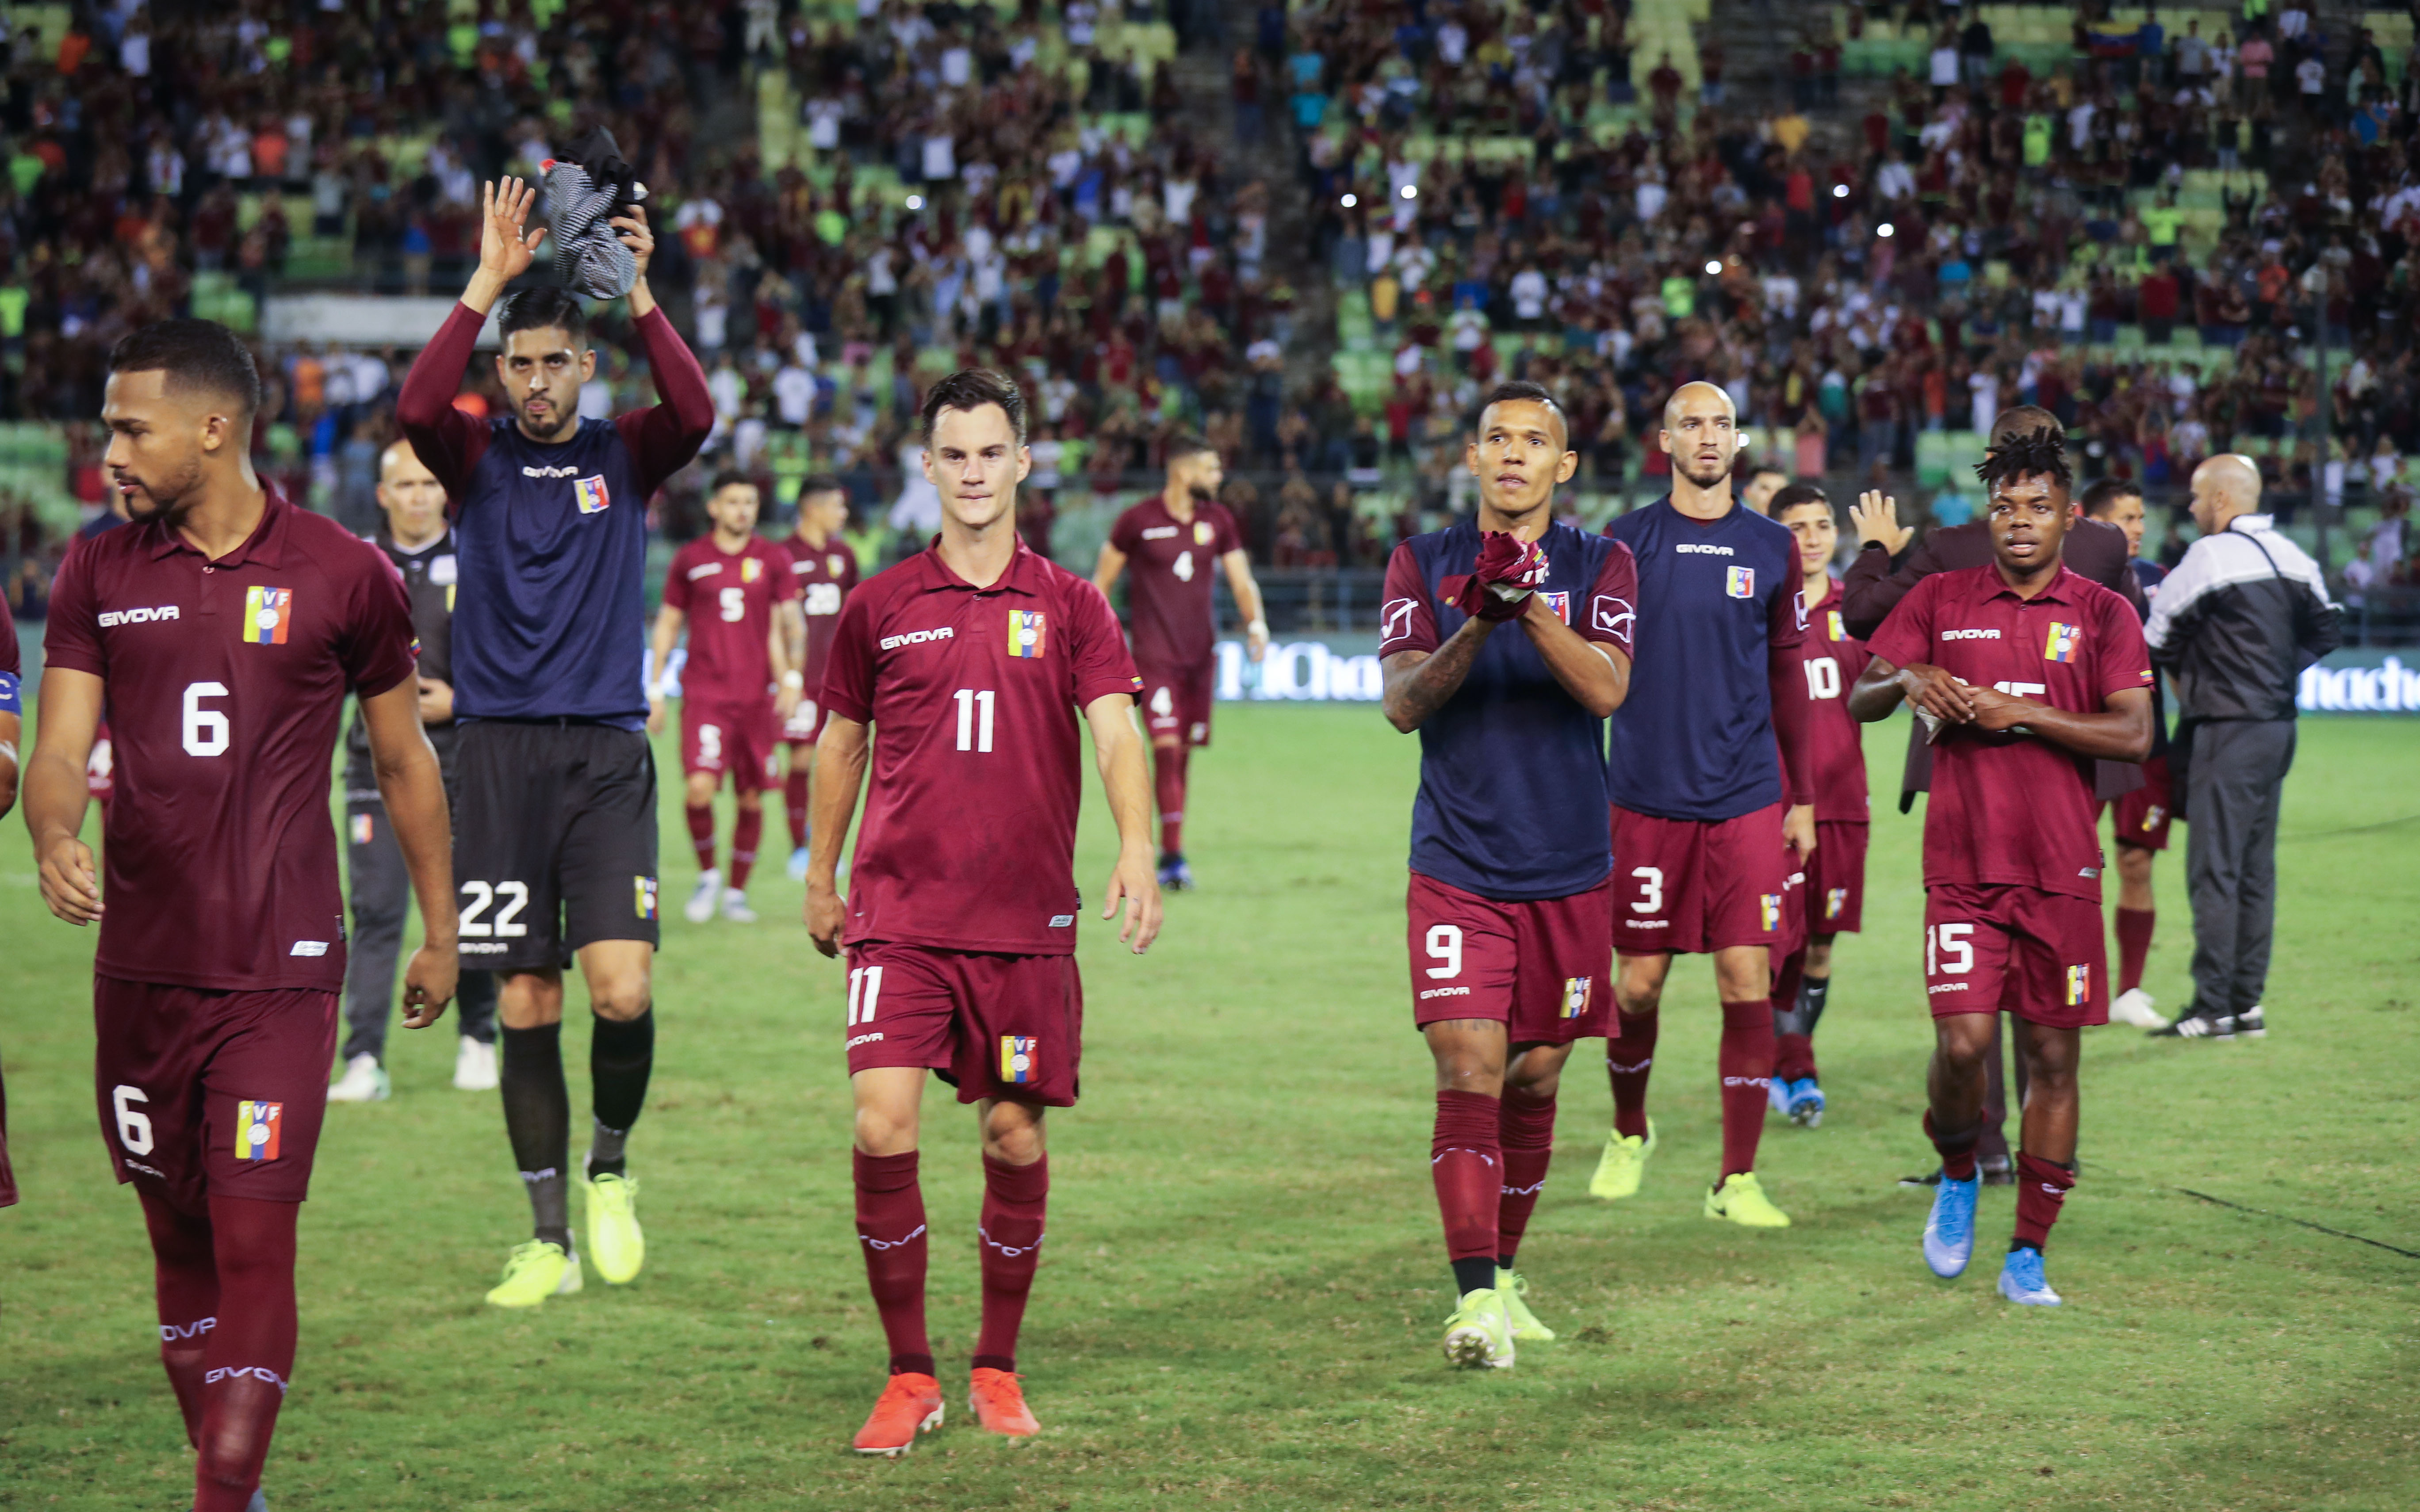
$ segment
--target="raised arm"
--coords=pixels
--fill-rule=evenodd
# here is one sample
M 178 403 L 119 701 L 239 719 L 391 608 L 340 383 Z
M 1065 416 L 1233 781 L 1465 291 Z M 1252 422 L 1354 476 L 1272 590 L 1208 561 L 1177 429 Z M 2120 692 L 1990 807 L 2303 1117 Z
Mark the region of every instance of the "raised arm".
M 1083 709 L 1094 744 L 1098 771 L 1120 838 L 1120 851 L 1106 891 L 1102 918 L 1122 918 L 1119 937 L 1136 954 L 1144 953 L 1159 933 L 1162 922 L 1162 900 L 1155 869 L 1151 831 L 1152 789 L 1143 752 L 1144 744 L 1133 719 L 1134 700 L 1126 694 L 1109 694 L 1094 699 Z
M 452 406 L 486 317 L 513 278 L 526 271 L 547 232 L 524 228 L 537 193 L 536 187 L 515 177 L 483 184 L 480 261 L 459 301 L 410 368 L 396 399 L 396 422 L 416 454 L 458 501 L 489 438 L 486 426 Z
M 426 936 L 405 969 L 402 1000 L 405 1027 L 418 1030 L 437 1021 L 457 989 L 458 971 L 457 925 L 458 906 L 453 880 L 450 818 L 441 768 L 422 725 L 416 679 L 408 676 L 384 692 L 360 699 L 361 716 L 370 743 L 373 770 L 423 917 Z
M 644 493 L 650 497 L 664 480 L 690 461 L 711 431 L 716 417 L 703 368 L 660 308 L 648 301 L 647 311 L 634 320 L 661 403 L 619 416 L 614 423 L 637 465 Z M 632 310 L 637 312 L 644 281 L 633 290 Z

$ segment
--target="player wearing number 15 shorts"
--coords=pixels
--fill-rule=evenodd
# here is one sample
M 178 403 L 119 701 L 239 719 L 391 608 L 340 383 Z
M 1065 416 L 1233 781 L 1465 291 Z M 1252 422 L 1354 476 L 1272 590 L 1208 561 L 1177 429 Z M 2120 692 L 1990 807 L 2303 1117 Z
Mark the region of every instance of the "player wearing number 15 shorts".
M 1037 1431 L 1016 1375 L 1015 1346 L 1043 1240 L 1048 1177 L 1044 1147 L 1045 1109 L 1073 1105 L 1078 1094 L 1083 1002 L 1074 952 L 1081 907 L 1072 870 L 1081 768 L 1078 717 L 1088 726 L 1121 845 L 1105 894 L 1104 918 L 1135 904 L 1120 933 L 1140 954 L 1158 930 L 1160 906 L 1150 845 L 1148 781 L 1132 710 L 1139 681 L 1108 602 L 1094 587 L 1024 547 L 1016 533 L 1016 487 L 1030 469 L 1023 395 L 1007 378 L 976 369 L 943 378 L 925 396 L 923 471 L 942 501 L 942 530 L 932 548 L 866 582 L 844 606 L 822 687 L 830 719 L 819 741 L 805 915 L 818 949 L 848 958 L 845 1043 L 855 1106 L 856 1214 L 872 1291 L 889 1342 L 891 1379 L 852 1447 L 894 1457 L 940 1422 L 943 1409 L 923 1314 L 927 1232 L 919 1182 L 920 1108 L 927 1072 L 939 1074 L 979 1110 L 985 1192 L 978 1231 L 983 1303 L 970 1386 L 979 1426 L 1016 1438 Z M 845 902 L 837 891 L 836 869 L 870 759 L 873 771 Z
M 344 701 L 357 691 L 380 792 L 427 923 L 427 940 L 406 969 L 407 1025 L 431 1023 L 454 990 L 457 968 L 445 793 L 437 760 L 421 728 L 410 608 L 401 577 L 378 549 L 260 484 L 247 460 L 259 378 L 240 338 L 210 322 L 179 319 L 136 330 L 112 351 L 102 415 L 112 434 L 103 465 L 132 523 L 75 544 L 61 566 L 51 605 L 38 746 L 26 768 L 25 799 L 45 903 L 66 921 L 101 926 L 95 963 L 96 1098 L 116 1180 L 135 1185 L 152 1242 L 163 1360 L 197 1454 L 194 1505 L 206 1512 L 239 1512 L 254 1496 L 296 1352 L 295 1237 L 321 1122 L 347 959 L 330 779 Z M 79 836 L 87 810 L 85 765 L 104 703 L 116 747 L 116 794 L 106 818 L 105 879 Z
M 1478 520 L 1412 538 L 1396 548 L 1386 574 L 1380 650 L 1388 722 L 1421 738 L 1421 780 L 1413 811 L 1407 916 L 1414 1019 L 1432 1051 L 1436 1088 L 1431 1164 L 1458 1300 L 1443 1342 L 1455 1365 L 1510 1367 L 1518 1343 L 1554 1338 L 1528 1308 L 1514 1260 L 1548 1169 L 1559 1072 L 1575 1040 L 1614 1033 L 1606 976 L 1611 955 L 1604 719 L 1627 693 L 1637 584 L 1629 548 L 1553 521 L 1554 489 L 1576 469 L 1561 407 L 1538 384 L 1506 383 L 1488 395 L 1465 453 L 1481 495 Z
M 2071 524 L 2068 469 L 2056 428 L 2044 427 L 1998 440 L 1981 466 L 1994 562 L 1921 579 L 1869 641 L 1872 658 L 1851 696 L 1851 713 L 1864 722 L 1885 718 L 1904 700 L 1933 734 L 1932 780 L 1925 825 L 1925 987 L 1936 1031 L 1925 1126 L 1944 1163 L 1922 1252 L 1936 1275 L 1958 1275 L 1972 1255 L 1987 1055 L 2003 1008 L 2015 1014 L 2028 1079 L 2017 1174 L 2016 1228 L 1998 1288 L 2013 1303 L 2058 1304 L 2043 1273 L 2042 1248 L 2074 1180 L 2080 1028 L 2108 1020 L 2093 761 L 2140 762 L 2151 748 L 2151 669 L 2141 624 L 2125 599 L 2065 568 L 2061 549 Z

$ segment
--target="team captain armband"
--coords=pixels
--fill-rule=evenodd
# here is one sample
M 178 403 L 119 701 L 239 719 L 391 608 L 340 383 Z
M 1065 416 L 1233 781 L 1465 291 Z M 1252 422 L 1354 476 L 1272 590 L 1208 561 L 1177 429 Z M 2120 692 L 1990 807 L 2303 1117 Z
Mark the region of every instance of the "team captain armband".
M 22 714 L 21 694 L 21 681 L 18 672 L 0 672 L 0 713 Z

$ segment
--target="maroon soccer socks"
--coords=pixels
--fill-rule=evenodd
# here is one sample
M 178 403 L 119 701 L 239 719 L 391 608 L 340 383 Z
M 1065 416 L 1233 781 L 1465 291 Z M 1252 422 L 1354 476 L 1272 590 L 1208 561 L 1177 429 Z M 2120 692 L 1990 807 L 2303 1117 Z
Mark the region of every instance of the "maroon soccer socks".
M 934 1375 L 935 1366 L 925 1323 L 925 1282 L 927 1268 L 927 1228 L 918 1179 L 919 1156 L 915 1151 L 883 1157 L 854 1151 L 857 1224 L 872 1294 L 890 1345 L 892 1372 Z
M 716 871 L 716 845 L 714 814 L 711 805 L 690 804 L 685 806 L 685 814 L 698 865 L 702 872 Z
M 2013 1245 L 2044 1249 L 2049 1230 L 2058 1218 L 2065 1200 L 2077 1177 L 2070 1165 L 2055 1163 L 2020 1151 L 2017 1161 L 2017 1201 Z
M 2115 911 L 2115 933 L 2118 949 L 2118 991 L 2121 994 L 2140 987 L 2154 932 L 2156 911 L 2130 909 L 2121 906 Z
M 1153 751 L 1155 797 L 1160 822 L 1161 854 L 1165 858 L 1183 856 L 1183 833 L 1189 752 L 1182 744 L 1172 747 L 1156 747 Z
M 986 1155 L 983 1161 L 986 1187 L 979 1225 L 982 1303 L 981 1327 L 971 1365 L 974 1369 L 989 1368 L 1014 1373 L 1016 1344 L 1044 1240 L 1048 1178 L 1047 1156 L 1028 1165 L 1014 1165 Z
M 808 844 L 810 786 L 813 758 L 811 748 L 793 747 L 789 768 L 785 776 L 783 793 L 786 818 L 794 850 Z
M 163 1361 L 197 1456 L 194 1504 L 197 1512 L 243 1512 L 256 1489 L 294 1362 L 297 1330 L 294 1275 L 297 1203 L 211 1197 L 209 1216 L 181 1212 L 147 1191 L 141 1196 L 154 1253 Z
M 1436 1092 L 1432 1150 L 1432 1175 L 1442 1218 L 1449 1257 L 1454 1266 L 1459 1292 L 1492 1288 L 1498 1249 L 1498 1211 L 1506 1183 L 1501 1151 L 1499 1098 L 1450 1089 Z
M 1770 998 L 1743 1003 L 1723 1003 L 1723 1025 L 1718 1048 L 1723 1138 L 1722 1179 L 1753 1170 L 1767 1108 L 1776 1046 Z
M 1556 1103 L 1553 1097 L 1539 1098 L 1519 1088 L 1507 1085 L 1499 1103 L 1498 1133 L 1502 1170 L 1497 1222 L 1497 1262 L 1501 1268 L 1512 1269 L 1528 1221 L 1542 1193 L 1552 1158 Z
M 732 889 L 744 891 L 756 859 L 764 825 L 764 813 L 761 804 L 756 806 L 742 805 L 737 810 L 735 824 L 731 867 L 726 885 Z
M 1659 1031 L 1660 1012 L 1652 1009 L 1643 1013 L 1621 1012 L 1619 1023 L 1620 1036 L 1607 1043 L 1607 1065 L 1615 1110 L 1614 1130 L 1624 1138 L 1643 1137 L 1647 1134 L 1646 1093 Z

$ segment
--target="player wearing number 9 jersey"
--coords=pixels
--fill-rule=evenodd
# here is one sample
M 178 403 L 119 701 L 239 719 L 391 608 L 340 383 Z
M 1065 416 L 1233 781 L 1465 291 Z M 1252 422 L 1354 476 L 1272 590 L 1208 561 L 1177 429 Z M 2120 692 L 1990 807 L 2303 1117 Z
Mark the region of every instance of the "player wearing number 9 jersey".
M 207 1512 L 237 1512 L 252 1499 L 295 1355 L 294 1242 L 324 1105 L 347 956 L 329 785 L 344 700 L 358 691 L 379 786 L 428 926 L 405 976 L 407 1025 L 430 1024 L 454 990 L 457 969 L 445 790 L 419 718 L 411 610 L 400 575 L 376 548 L 260 484 L 246 455 L 260 386 L 248 351 L 227 330 L 185 319 L 137 330 L 113 350 L 102 414 L 112 435 L 103 464 L 133 523 L 76 544 L 62 565 L 51 605 L 38 744 L 26 769 L 26 806 L 45 902 L 62 919 L 101 925 L 95 964 L 96 1094 L 115 1172 L 136 1186 L 153 1245 L 163 1363 L 198 1454 L 194 1504 Z M 85 764 L 105 702 L 116 745 L 116 793 L 106 819 L 106 881 L 96 885 L 91 852 L 78 837 L 86 813 Z
M 846 952 L 849 979 L 845 1035 L 855 1107 L 857 1217 L 873 1295 L 890 1343 L 892 1380 L 852 1445 L 861 1453 L 896 1455 L 941 1420 L 942 1406 L 924 1322 L 925 1221 L 918 1180 L 919 1112 L 927 1072 L 939 1073 L 979 1110 L 985 1188 L 980 1228 L 983 1306 L 970 1387 L 980 1426 L 1018 1438 L 1037 1431 L 1016 1376 L 1015 1343 L 1042 1241 L 1047 1195 L 1044 1111 L 1078 1099 L 1082 998 L 1073 950 L 1081 906 L 1072 870 L 1081 774 L 1078 711 L 1088 726 L 1121 842 L 1103 917 L 1135 906 L 1120 933 L 1139 954 L 1156 933 L 1161 911 L 1150 849 L 1148 780 L 1131 708 L 1140 682 L 1106 600 L 1093 585 L 1028 549 L 1016 535 L 1015 489 L 1029 470 L 1023 395 L 1001 375 L 973 369 L 936 383 L 923 406 L 924 471 L 941 497 L 943 527 L 932 548 L 866 582 L 845 605 L 820 693 L 830 719 L 818 743 L 806 918 L 819 949 Z M 836 889 L 836 868 L 869 762 L 874 769 L 845 903 Z
M 1433 1055 L 1436 1091 L 1431 1165 L 1459 1301 L 1445 1331 L 1444 1352 L 1457 1365 L 1509 1367 L 1517 1343 L 1555 1337 L 1530 1312 L 1514 1259 L 1549 1167 L 1559 1072 L 1576 1040 L 1615 1033 L 1606 977 L 1611 951 L 1604 719 L 1626 696 L 1637 581 L 1629 548 L 1552 521 L 1554 489 L 1576 469 L 1562 410 L 1543 386 L 1508 382 L 1488 395 L 1465 456 L 1480 486 L 1479 518 L 1399 545 L 1387 569 L 1381 649 L 1388 722 L 1421 738 L 1421 779 L 1413 812 L 1407 915 L 1414 1018 Z
M 2141 762 L 2151 747 L 2151 668 L 2139 619 L 2123 598 L 2063 567 L 2060 551 L 2071 524 L 2068 468 L 2055 428 L 2004 439 L 1982 464 L 1994 563 L 1925 577 L 1890 613 L 1869 641 L 1872 658 L 1851 696 L 1851 714 L 1870 723 L 1906 701 L 1934 733 L 1932 783 L 1925 824 L 1926 989 L 1936 1029 L 1926 1128 L 1944 1163 L 1922 1250 L 1935 1274 L 1957 1275 L 1971 1257 L 1986 1066 L 2000 1010 L 2014 1012 L 2029 1083 L 2024 1107 L 2015 1236 L 1998 1288 L 2018 1304 L 2057 1304 L 2043 1274 L 2041 1249 L 2074 1178 L 2080 1027 L 2108 1021 L 2092 761 Z

